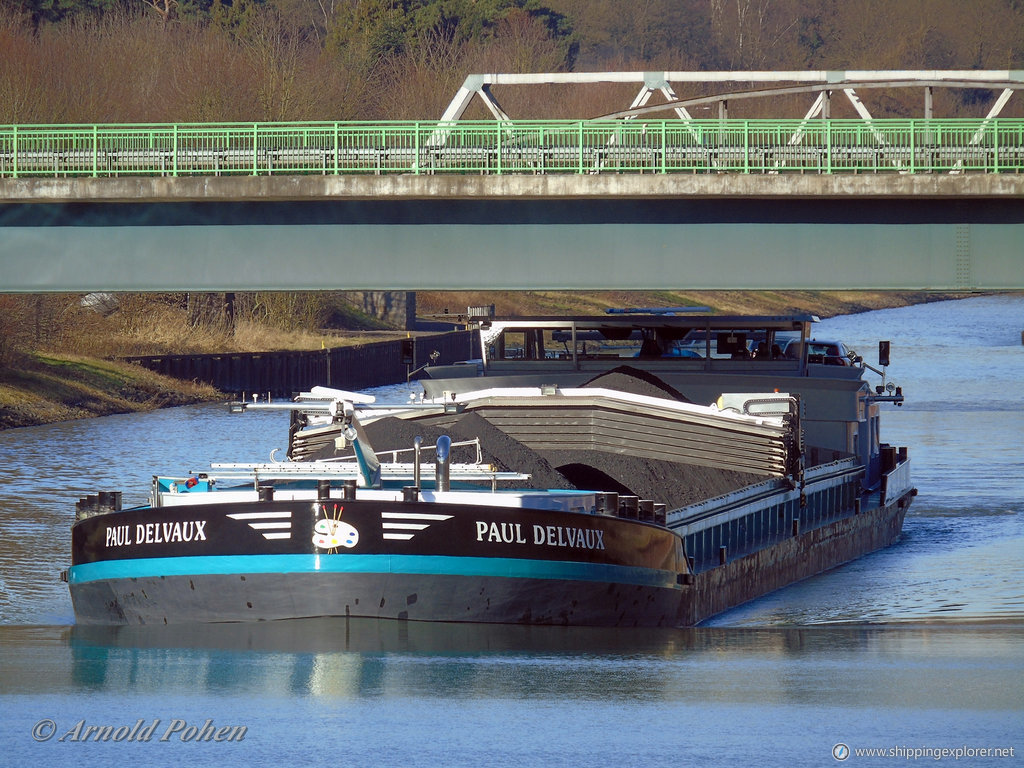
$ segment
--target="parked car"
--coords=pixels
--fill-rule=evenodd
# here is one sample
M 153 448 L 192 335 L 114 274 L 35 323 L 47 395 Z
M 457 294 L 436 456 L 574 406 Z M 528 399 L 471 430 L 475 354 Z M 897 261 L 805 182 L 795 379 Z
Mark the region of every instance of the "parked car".
M 853 358 L 856 354 L 842 342 L 838 341 L 812 339 L 807 342 L 807 363 L 847 366 L 854 365 Z M 800 342 L 798 338 L 784 340 L 781 347 L 783 358 L 795 359 L 799 356 Z
M 811 339 L 807 344 L 807 363 L 813 363 L 830 365 L 851 366 L 853 362 L 851 352 L 843 342 Z

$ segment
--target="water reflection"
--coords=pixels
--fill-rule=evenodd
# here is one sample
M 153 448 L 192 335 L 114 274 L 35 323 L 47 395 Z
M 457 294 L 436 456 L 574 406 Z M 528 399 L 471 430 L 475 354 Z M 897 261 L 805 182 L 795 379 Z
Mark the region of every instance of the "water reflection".
M 526 655 L 669 658 L 696 652 L 754 651 L 772 655 L 858 651 L 882 641 L 894 643 L 894 638 L 953 638 L 968 630 L 952 628 L 943 636 L 929 627 L 908 627 L 901 633 L 886 635 L 884 628 L 867 625 L 824 627 L 698 628 L 623 630 L 618 628 L 566 627 L 400 621 L 387 619 L 331 617 L 298 619 L 273 622 L 155 626 L 80 626 L 53 628 L 60 642 L 72 648 L 149 649 L 305 654 L 338 653 L 474 656 L 485 655 Z M 1024 635 L 1024 626 L 998 624 L 996 634 Z M 976 631 L 985 625 L 972 625 L 971 631 Z M 44 634 L 49 628 L 36 628 Z
M 569 697 L 575 700 L 774 702 L 832 700 L 840 683 L 844 702 L 870 706 L 932 706 L 950 686 L 959 691 L 959 707 L 1019 709 L 1024 701 L 1024 626 L 908 627 L 900 629 L 869 627 L 718 629 L 631 631 L 573 628 L 462 625 L 341 618 L 189 627 L 11 627 L 0 629 L 0 686 L 6 694 L 96 692 L 324 697 L 328 699 L 453 696 L 459 698 L 539 699 Z
M 444 625 L 372 620 L 313 619 L 290 622 L 192 627 L 0 627 L 0 736 L 11 764 L 109 765 L 129 759 L 156 766 L 321 764 L 328 753 L 350 765 L 458 768 L 587 765 L 618 765 L 643 767 L 764 763 L 810 768 L 832 762 L 830 750 L 839 741 L 855 746 L 1019 746 L 1019 726 L 1024 708 L 1024 626 L 696 629 L 656 632 Z M 244 741 L 232 745 L 163 743 L 117 744 L 37 743 L 30 734 L 46 718 L 63 734 L 80 722 L 96 725 L 158 724 L 163 731 L 178 717 L 197 728 L 205 722 L 248 729 Z

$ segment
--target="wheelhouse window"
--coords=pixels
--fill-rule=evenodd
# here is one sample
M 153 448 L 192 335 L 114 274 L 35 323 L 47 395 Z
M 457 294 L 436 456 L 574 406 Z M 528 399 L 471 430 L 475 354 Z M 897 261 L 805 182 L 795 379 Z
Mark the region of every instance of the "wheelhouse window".
M 804 334 L 797 321 L 781 325 L 774 317 L 764 325 L 732 326 L 716 318 L 706 324 L 699 321 L 681 323 L 674 317 L 666 321 L 588 324 L 568 322 L 539 328 L 516 323 L 494 327 L 492 333 L 485 336 L 486 358 L 493 361 L 588 361 L 615 360 L 651 363 L 656 367 L 673 361 L 687 369 L 698 369 L 719 361 L 787 362 L 794 363 L 802 358 Z
M 505 330 L 496 338 L 491 350 L 493 359 L 518 360 L 536 360 L 545 358 L 544 332 L 536 329 L 526 329 L 524 330 Z
M 747 360 L 761 362 L 793 359 L 785 354 L 785 349 L 792 342 L 773 329 L 757 328 L 711 331 L 710 355 L 712 359 Z M 799 345 L 797 338 L 794 350 L 798 349 Z

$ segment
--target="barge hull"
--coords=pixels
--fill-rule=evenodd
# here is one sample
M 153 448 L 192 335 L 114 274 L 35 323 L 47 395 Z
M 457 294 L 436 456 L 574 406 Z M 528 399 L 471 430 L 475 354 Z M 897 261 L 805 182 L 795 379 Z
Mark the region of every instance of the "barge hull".
M 905 515 L 915 492 L 909 491 L 887 505 L 875 507 L 787 539 L 712 569 L 694 575 L 693 591 L 681 609 L 681 626 L 693 626 L 717 614 L 807 578 L 827 571 L 894 543 L 900 535 Z
M 100 579 L 71 584 L 71 595 L 79 624 L 160 624 L 263 621 L 320 616 L 346 616 L 431 621 L 590 626 L 693 626 L 718 613 L 891 544 L 898 538 L 913 493 L 909 492 L 893 502 L 795 536 L 686 579 L 682 584 L 630 584 L 610 581 L 444 573 L 274 572 L 193 573 Z
M 287 574 L 214 574 L 118 579 L 79 585 L 72 590 L 75 612 L 80 624 L 163 624 L 260 621 L 312 617 L 359 617 L 452 622 L 589 626 L 676 626 L 681 589 L 638 585 L 504 577 L 472 578 L 452 575 L 335 573 Z

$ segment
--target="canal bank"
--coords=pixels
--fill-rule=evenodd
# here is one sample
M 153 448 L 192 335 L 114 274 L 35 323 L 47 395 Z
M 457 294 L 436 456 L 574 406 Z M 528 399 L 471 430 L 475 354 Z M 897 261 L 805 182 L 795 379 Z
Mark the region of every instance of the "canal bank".
M 398 383 L 428 364 L 449 364 L 479 355 L 475 334 L 464 331 L 313 350 L 244 353 L 160 355 L 104 360 L 61 354 L 22 354 L 0 370 L 0 430 L 84 418 L 250 396 L 282 398 L 317 384 L 351 390 Z
M 223 399 L 224 395 L 212 386 L 192 381 L 174 379 L 126 362 L 110 361 L 64 354 L 36 354 L 19 355 L 7 365 L 0 366 L 0 429 L 31 426 L 119 413 L 139 412 L 162 408 Z

